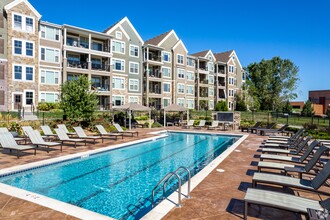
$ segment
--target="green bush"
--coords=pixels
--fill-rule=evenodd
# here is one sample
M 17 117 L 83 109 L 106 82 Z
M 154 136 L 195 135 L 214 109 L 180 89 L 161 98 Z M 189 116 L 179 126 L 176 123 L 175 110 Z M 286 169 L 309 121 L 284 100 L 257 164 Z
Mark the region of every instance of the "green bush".
M 163 127 L 159 122 L 155 122 L 152 124 L 152 128 L 156 128 Z
M 136 117 L 133 119 L 138 120 L 147 120 L 150 118 L 147 116 L 139 116 L 141 117 Z
M 56 110 L 54 109 L 59 110 L 60 108 L 60 107 L 59 103 L 58 103 L 43 102 L 39 103 L 37 109 L 40 111 L 45 111 Z

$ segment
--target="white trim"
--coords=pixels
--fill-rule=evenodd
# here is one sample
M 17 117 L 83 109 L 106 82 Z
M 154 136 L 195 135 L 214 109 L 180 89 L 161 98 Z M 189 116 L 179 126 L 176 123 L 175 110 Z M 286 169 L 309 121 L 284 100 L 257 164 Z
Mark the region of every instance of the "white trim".
M 173 74 L 172 75 L 171 68 L 172 67 L 161 66 L 162 77 L 165 78 L 171 79 Z M 164 69 L 169 69 L 170 76 L 164 76 L 163 68 Z
M 232 56 L 235 56 L 235 58 L 238 62 L 239 65 L 242 70 L 243 68 L 239 60 L 235 51 L 234 49 L 230 55 L 230 59 L 232 59 Z M 228 62 L 229 64 L 229 61 Z
M 24 105 L 22 106 L 27 106 L 26 101 L 26 92 L 32 92 L 33 93 L 33 97 L 32 102 L 34 106 L 35 102 L 35 97 L 36 93 L 35 95 L 35 90 L 26 89 L 28 90 L 23 90 L 24 92 L 23 97 L 23 101 Z
M 112 53 L 123 54 L 125 55 L 126 49 L 126 43 L 125 42 L 120 40 L 116 40 L 112 39 L 111 42 L 111 51 Z M 114 41 L 116 43 L 124 44 L 123 45 L 124 52 L 120 52 L 116 51 L 113 50 L 114 45 Z
M 61 85 L 61 70 L 56 71 L 58 70 L 48 69 L 40 68 L 39 75 L 40 76 L 39 79 L 39 83 L 42 85 L 53 85 L 57 86 Z M 54 84 L 42 83 L 41 80 L 42 75 L 42 71 L 49 72 L 58 73 L 58 84 Z M 55 75 L 54 78 L 55 80 Z
M 167 63 L 171 63 L 172 61 L 171 62 L 172 53 L 168 51 L 162 51 L 161 54 L 162 54 L 161 57 L 162 55 L 161 59 L 162 57 L 162 62 Z M 168 53 L 169 55 L 169 60 L 171 61 L 166 61 L 163 59 L 164 55 L 164 53 Z
M 130 98 L 136 98 L 137 100 L 136 104 L 137 102 L 139 104 L 140 103 L 139 100 L 140 102 L 139 96 L 128 96 L 128 103 L 132 103 L 130 102 Z M 134 103 L 135 103 L 136 102 L 134 102 Z
M 171 98 L 165 97 L 164 97 L 162 101 L 162 105 L 163 107 L 167 107 L 167 106 L 171 105 Z M 164 104 L 164 100 L 169 100 L 169 105 L 165 106 Z
M 35 18 L 27 15 L 15 12 L 13 12 L 12 15 L 12 29 L 16 31 L 28 33 L 33 34 L 35 33 L 35 27 L 36 23 Z M 22 20 L 21 21 L 21 29 L 15 28 L 15 22 L 14 18 L 16 14 L 17 15 L 20 16 Z M 33 23 L 32 30 L 27 30 L 26 21 L 27 18 L 29 18 L 33 20 Z
M 138 79 L 129 79 L 128 85 L 128 89 L 129 91 L 138 92 L 140 88 L 140 80 Z M 131 86 L 131 82 L 134 82 L 132 81 L 137 82 L 137 87 L 136 91 L 135 89 L 131 89 L 130 86 Z M 134 84 L 133 86 L 135 86 Z
M 187 70 L 186 73 L 186 79 L 189 81 L 195 81 L 195 73 L 196 72 Z M 187 77 L 189 72 L 190 73 L 191 73 L 193 77 L 193 79 L 188 79 Z
M 176 90 L 177 94 L 185 94 L 185 84 L 183 83 L 177 83 L 177 92 Z M 183 85 L 183 92 L 179 92 L 179 85 Z
M 26 0 L 16 0 L 6 5 L 4 8 L 8 14 L 8 10 L 9 10 L 21 3 L 24 2 L 29 8 L 38 18 L 39 20 L 41 17 L 41 16 L 37 10 Z
M 12 52 L 13 56 L 18 56 L 30 58 L 34 58 L 35 56 L 35 44 L 37 44 L 33 41 L 30 41 L 22 39 L 16 38 L 12 38 Z M 16 54 L 15 51 L 15 41 L 20 41 L 22 44 L 22 54 Z M 33 53 L 32 56 L 28 55 L 26 55 L 26 43 L 31 43 L 33 44 L 32 53 Z
M 159 46 L 163 43 L 164 43 L 171 34 L 174 34 L 175 37 L 178 41 L 179 39 L 177 35 L 173 29 L 155 46 L 161 47 Z
M 49 25 L 44 24 L 46 23 L 42 23 L 40 24 L 39 37 L 40 39 L 53 42 L 61 43 L 62 41 L 62 37 L 61 28 L 56 27 Z M 46 29 L 47 27 L 50 28 L 52 28 L 59 31 L 59 40 L 54 40 L 46 38 L 47 33 Z M 42 26 L 46 27 L 45 28 L 45 38 L 43 38 L 41 34 L 42 32 Z
M 12 66 L 12 81 L 17 82 L 22 82 L 31 83 L 35 82 L 35 77 L 36 75 L 35 68 L 36 70 L 35 66 L 30 65 L 22 64 L 13 63 Z M 22 69 L 22 77 L 21 81 L 20 79 L 15 79 L 15 66 L 20 66 Z M 26 67 L 29 67 L 33 69 L 33 79 L 31 80 L 26 80 Z
M 177 98 L 177 103 L 175 104 L 179 105 L 179 100 L 183 100 L 183 108 L 185 105 L 185 98 Z
M 195 100 L 193 99 L 186 99 L 186 107 L 190 109 L 194 109 L 195 107 Z M 193 104 L 192 107 L 188 107 L 188 100 L 190 102 L 191 100 Z
M 177 79 L 182 79 L 182 80 L 186 79 L 186 76 L 185 69 L 181 68 L 178 67 L 177 70 L 177 74 L 176 75 Z M 181 69 L 181 72 L 183 69 L 183 77 L 179 77 L 179 73 Z
M 111 102 L 112 104 L 114 101 L 114 104 L 111 105 L 113 106 L 117 106 L 115 104 L 114 100 L 114 96 L 123 98 L 123 100 L 122 104 L 125 104 L 125 95 L 120 95 L 112 94 L 111 98 Z
M 122 40 L 122 38 L 123 32 L 121 31 L 115 31 L 115 38 L 121 40 Z M 117 36 L 118 34 L 118 38 Z M 119 36 L 120 34 L 120 38 Z
M 42 46 L 40 46 L 39 57 L 39 61 L 53 63 L 60 64 L 62 59 L 61 54 L 62 56 L 61 50 L 57 48 Z M 41 49 L 42 51 L 42 48 L 54 50 L 55 51 L 53 52 L 58 51 L 59 55 L 59 59 L 58 62 L 54 61 L 55 62 L 51 61 L 46 60 L 46 49 L 45 52 L 45 60 L 42 60 L 41 55 L 42 57 Z
M 113 66 L 112 71 L 119 72 L 125 72 L 126 59 L 125 61 L 125 59 L 113 58 L 111 60 L 111 65 Z M 115 67 L 114 62 L 114 60 L 117 60 L 122 62 L 123 60 L 123 64 L 122 67 L 123 65 L 123 70 L 118 70 L 113 67 Z
M 46 94 L 47 93 L 55 95 L 59 95 L 58 96 L 57 102 L 55 101 L 52 103 L 58 103 L 59 101 L 59 97 L 60 93 L 59 92 L 45 91 L 39 91 L 39 98 L 38 102 L 42 102 L 41 99 L 41 94 L 44 93 Z M 46 100 L 43 102 L 48 102 Z
M 17 95 L 21 95 L 21 106 L 23 104 L 23 100 L 24 92 L 12 92 L 12 100 L 11 98 L 12 102 L 12 109 L 14 109 L 14 102 L 15 104 L 14 96 Z
M 173 47 L 172 49 L 175 50 L 178 45 L 181 44 L 182 44 L 183 47 L 187 54 L 188 52 L 188 51 L 186 47 L 182 41 L 181 38 Z
M 195 85 L 186 85 L 186 88 L 185 90 L 187 95 L 194 95 L 195 93 Z M 187 90 L 188 87 L 192 87 L 192 93 L 188 93 L 188 88 Z
M 137 45 L 133 44 L 129 44 L 129 56 L 132 57 L 139 58 L 140 56 L 140 47 Z M 138 49 L 138 56 L 132 56 L 131 53 L 131 46 L 139 48 Z
M 140 72 L 140 63 L 137 62 L 129 61 L 129 74 L 131 74 L 138 75 Z M 137 66 L 138 68 L 137 67 L 138 72 L 137 73 L 135 72 L 131 72 L 131 64 L 137 64 Z
M 172 88 L 171 87 L 171 82 L 163 82 L 163 89 L 162 87 L 163 93 L 168 93 L 166 94 L 171 93 Z M 164 86 L 165 84 L 169 85 L 170 91 L 168 92 L 169 91 L 164 91 Z
M 125 90 L 125 77 L 121 77 L 113 76 L 111 82 L 112 80 L 112 85 L 111 86 L 113 90 Z M 124 81 L 123 82 L 124 88 L 117 88 L 113 87 L 114 79 L 123 79 Z
M 213 59 L 212 61 L 213 63 L 216 62 L 216 59 L 212 51 L 210 49 L 205 56 L 205 58 L 209 59 L 208 58 L 209 53 L 211 55 Z
M 179 65 L 184 65 L 185 63 L 185 56 L 182 54 L 177 53 L 175 59 L 176 57 L 176 62 L 175 63 Z M 183 63 L 179 63 L 178 60 L 178 56 L 182 56 L 183 58 Z

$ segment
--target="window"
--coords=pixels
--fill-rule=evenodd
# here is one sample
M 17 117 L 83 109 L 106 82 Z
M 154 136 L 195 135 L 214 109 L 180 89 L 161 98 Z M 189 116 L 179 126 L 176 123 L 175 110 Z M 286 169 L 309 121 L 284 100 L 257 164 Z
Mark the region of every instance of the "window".
M 171 62 L 171 53 L 167 52 L 162 52 L 162 56 L 163 62 Z
M 115 106 L 119 106 L 124 104 L 124 96 L 112 96 L 112 105 Z
M 171 69 L 166 67 L 162 67 L 161 70 L 163 77 L 168 78 L 172 77 L 171 76 Z
M 40 102 L 50 102 L 52 103 L 57 102 L 59 101 L 58 96 L 59 98 L 59 94 L 54 92 L 40 92 Z
M 178 53 L 177 58 L 177 63 L 179 64 L 183 64 L 184 62 L 184 56 L 183 55 L 179 55 Z
M 187 92 L 187 94 L 193 95 L 194 93 L 194 86 L 192 85 L 188 85 L 186 86 Z
M 21 65 L 17 65 L 15 64 L 13 68 L 14 76 L 14 80 L 17 81 L 34 81 L 34 68 L 33 66 Z
M 177 99 L 177 104 L 184 107 L 184 99 L 180 98 Z
M 18 15 L 15 14 L 14 17 L 14 28 L 17 29 L 22 29 L 22 16 Z
M 185 92 L 184 85 L 185 84 L 178 84 L 178 93 L 183 94 Z
M 33 103 L 33 92 L 29 91 L 26 91 L 25 93 L 25 97 L 26 105 L 32 105 Z
M 118 31 L 117 30 L 115 35 L 117 39 L 122 39 L 122 32 Z
M 229 73 L 234 73 L 235 71 L 235 67 L 233 66 L 229 66 Z
M 124 71 L 125 69 L 125 61 L 123 60 L 116 59 L 112 59 L 113 65 L 113 69 L 119 71 Z
M 139 72 L 139 63 L 132 62 L 128 63 L 130 64 L 130 69 L 129 73 L 134 74 L 138 74 Z
M 193 82 L 194 78 L 194 72 L 187 71 L 186 74 L 187 81 L 188 80 L 192 80 Z
M 139 91 L 139 80 L 135 79 L 129 79 L 129 90 L 132 91 Z
M 214 71 L 214 64 L 210 62 L 208 64 L 208 71 Z
M 182 69 L 178 68 L 177 70 L 178 78 L 184 79 L 185 78 L 185 74 L 184 69 Z
M 112 85 L 113 89 L 123 89 L 125 88 L 124 83 L 125 83 L 125 79 L 124 78 L 114 77 L 113 76 L 113 80 Z
M 50 70 L 41 70 L 41 83 L 43 84 L 47 84 L 58 85 L 59 83 L 59 72 L 54 71 Z
M 33 29 L 33 19 L 28 17 L 26 17 L 26 29 L 27 31 L 31 31 L 32 33 Z
M 41 60 L 44 61 L 50 62 L 54 62 L 58 63 L 59 61 L 59 50 L 55 49 L 47 48 L 41 48 Z
M 22 41 L 16 40 L 14 40 L 14 54 L 21 55 L 22 55 Z
M 229 92 L 229 96 L 232 97 L 234 96 L 234 90 L 231 90 L 230 88 Z
M 99 42 L 94 42 L 96 41 L 92 42 L 91 49 L 94 50 L 99 51 L 103 51 L 103 44 Z M 106 51 L 104 52 L 108 52 L 110 51 Z
M 22 66 L 14 66 L 14 79 L 17 80 L 22 80 Z
M 50 40 L 59 41 L 60 39 L 60 30 L 56 28 L 43 25 L 40 26 L 41 32 L 41 38 Z
M 214 101 L 213 100 L 209 100 L 209 109 L 214 109 Z
M 134 45 L 130 45 L 130 56 L 135 57 L 139 57 L 139 47 Z
M 187 65 L 193 67 L 195 66 L 195 60 L 192 58 L 188 57 L 187 60 Z
M 113 40 L 112 43 L 112 52 L 120 53 L 124 54 L 125 52 L 125 44 L 124 42 L 116 41 Z
M 186 102 L 186 107 L 190 109 L 194 109 L 194 100 L 192 99 L 187 99 Z
M 169 98 L 163 98 L 163 107 L 166 107 L 170 105 L 171 99 Z
M 208 95 L 209 97 L 213 97 L 214 95 L 214 88 L 208 88 Z
M 129 96 L 129 103 L 138 103 L 138 97 L 136 96 Z
M 29 56 L 33 56 L 33 43 L 26 42 L 26 55 Z
M 208 78 L 208 83 L 213 85 L 214 83 L 214 76 L 213 75 L 209 75 Z
M 170 93 L 171 91 L 171 83 L 165 83 L 164 81 L 163 86 L 163 92 L 166 93 Z

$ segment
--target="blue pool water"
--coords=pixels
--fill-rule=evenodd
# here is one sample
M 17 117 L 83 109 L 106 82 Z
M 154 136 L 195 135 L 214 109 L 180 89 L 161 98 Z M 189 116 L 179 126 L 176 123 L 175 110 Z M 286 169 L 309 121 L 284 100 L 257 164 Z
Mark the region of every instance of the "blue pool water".
M 194 175 L 234 143 L 240 137 L 234 136 L 206 135 L 187 133 L 169 133 L 168 137 L 133 145 L 126 147 L 89 156 L 90 157 L 80 158 L 6 176 L 0 178 L 0 182 L 40 194 L 96 212 L 113 218 L 122 219 L 136 219 L 140 218 L 150 210 L 152 206 L 150 201 L 152 189 L 163 176 L 181 166 L 188 167 Z M 173 187 L 175 187 L 175 182 L 172 183 Z M 160 193 L 156 194 L 160 197 Z

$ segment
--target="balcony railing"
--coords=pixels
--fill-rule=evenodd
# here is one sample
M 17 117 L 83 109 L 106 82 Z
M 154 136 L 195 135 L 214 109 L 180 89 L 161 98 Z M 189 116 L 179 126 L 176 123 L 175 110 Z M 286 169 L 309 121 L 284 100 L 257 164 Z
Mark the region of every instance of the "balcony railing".
M 224 70 L 218 70 L 217 73 L 220 74 L 225 74 Z
M 157 94 L 161 94 L 161 89 L 157 88 L 151 88 L 153 87 L 149 88 L 149 93 Z
M 67 44 L 69 46 L 82 48 L 89 49 L 89 42 L 77 40 L 73 40 L 67 39 L 66 45 Z
M 206 79 L 201 79 L 200 82 L 202 84 L 208 84 L 208 80 Z
M 101 91 L 110 91 L 110 86 L 109 84 L 93 83 L 92 86 L 92 90 Z
M 67 63 L 67 67 L 75 68 L 88 69 L 88 63 L 86 62 L 68 61 Z
M 107 64 L 93 64 L 92 62 L 92 70 L 105 71 L 110 72 L 111 65 Z
M 149 54 L 148 56 L 148 60 L 151 61 L 161 62 L 161 56 L 156 55 L 152 54 Z
M 110 52 L 110 48 L 101 44 L 98 44 L 92 43 L 91 48 L 93 50 L 103 52 Z
M 225 87 L 225 83 L 224 82 L 222 83 L 220 82 L 219 81 L 218 86 L 222 86 Z
M 208 93 L 206 93 L 202 92 L 202 94 L 201 92 L 199 96 L 204 98 L 205 96 L 205 98 L 208 97 Z
M 147 71 L 149 72 L 149 77 L 153 77 L 160 78 L 162 77 L 162 73 L 158 70 L 151 70 Z

